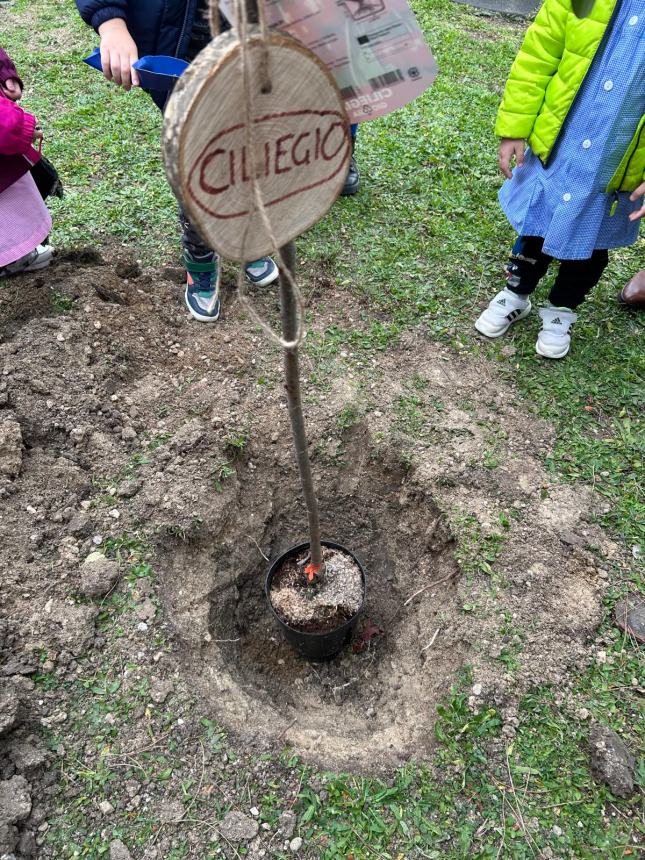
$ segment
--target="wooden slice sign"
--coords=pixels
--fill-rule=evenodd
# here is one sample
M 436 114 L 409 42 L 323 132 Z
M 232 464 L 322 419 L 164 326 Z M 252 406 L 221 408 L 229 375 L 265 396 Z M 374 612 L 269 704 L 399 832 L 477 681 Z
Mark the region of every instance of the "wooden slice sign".
M 243 262 L 266 256 L 307 230 L 327 213 L 344 184 L 351 153 L 349 124 L 341 96 L 327 68 L 313 54 L 292 38 L 272 33 L 264 44 L 253 27 L 246 55 L 252 86 L 252 123 L 250 148 L 245 118 L 241 47 L 235 32 L 222 33 L 204 49 L 180 79 L 167 106 L 164 127 L 164 146 L 167 171 L 172 187 L 204 241 L 226 258 Z M 272 241 L 260 213 L 254 205 L 253 170 L 257 178 L 262 201 L 276 242 Z M 261 64 L 266 57 L 271 91 L 261 92 Z

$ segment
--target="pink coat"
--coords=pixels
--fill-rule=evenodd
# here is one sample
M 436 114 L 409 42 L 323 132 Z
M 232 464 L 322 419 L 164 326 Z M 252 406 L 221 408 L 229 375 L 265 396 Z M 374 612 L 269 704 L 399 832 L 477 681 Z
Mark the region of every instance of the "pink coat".
M 22 109 L 19 105 L 8 98 L 0 91 L 0 193 L 6 189 L 29 170 L 31 166 L 40 159 L 40 152 L 33 147 L 33 137 L 36 125 L 36 118 Z
M 0 86 L 0 268 L 12 263 L 34 250 L 38 244 L 45 239 L 51 229 L 51 217 L 29 171 L 30 165 L 39 160 L 41 154 L 32 146 L 36 119 L 4 95 Z M 13 63 L 0 47 L 0 85 L 11 79 L 17 79 L 22 84 Z

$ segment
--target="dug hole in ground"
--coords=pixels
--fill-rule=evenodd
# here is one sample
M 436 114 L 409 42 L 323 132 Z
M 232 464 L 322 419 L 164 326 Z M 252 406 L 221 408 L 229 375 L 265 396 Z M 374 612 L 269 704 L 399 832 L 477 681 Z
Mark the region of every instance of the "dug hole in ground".
M 280 351 L 255 330 L 225 287 L 222 320 L 213 326 L 195 325 L 183 308 L 180 270 L 140 270 L 137 263 L 82 254 L 62 255 L 47 272 L 11 281 L 0 297 L 0 462 L 3 673 L 21 713 L 3 705 L 12 746 L 30 740 L 42 753 L 29 771 L 32 805 L 46 815 L 54 793 L 56 749 L 43 749 L 32 737 L 34 726 L 46 726 L 64 748 L 77 740 L 87 716 L 75 713 L 70 684 L 104 665 L 122 666 L 119 694 L 143 703 L 123 718 L 117 748 L 145 743 L 149 708 L 169 711 L 189 690 L 199 714 L 225 728 L 242 755 L 288 748 L 306 761 L 330 769 L 386 774 L 408 760 L 430 760 L 435 713 L 466 665 L 472 667 L 472 708 L 499 707 L 506 737 L 513 736 L 518 698 L 535 683 L 565 684 L 568 669 L 586 663 L 606 584 L 602 558 L 619 560 L 622 550 L 592 524 L 597 500 L 584 489 L 555 484 L 539 462 L 553 444 L 553 433 L 488 366 L 431 343 L 419 329 L 405 334 L 398 346 L 353 360 L 348 354 L 327 357 L 322 384 L 317 363 L 303 354 L 307 423 L 324 535 L 354 550 L 366 566 L 367 600 L 352 644 L 331 662 L 311 663 L 295 655 L 280 635 L 262 592 L 268 561 L 308 536 L 282 386 Z M 323 271 L 313 275 L 306 299 L 313 321 L 307 343 L 315 343 L 331 323 L 360 330 L 369 309 L 334 285 Z M 263 287 L 252 298 L 277 320 L 277 292 Z M 128 566 L 128 540 L 147 546 L 137 570 Z M 150 788 L 159 798 L 179 790 L 170 784 Z M 52 682 L 33 686 L 37 672 Z M 30 814 L 16 814 L 14 829 Z

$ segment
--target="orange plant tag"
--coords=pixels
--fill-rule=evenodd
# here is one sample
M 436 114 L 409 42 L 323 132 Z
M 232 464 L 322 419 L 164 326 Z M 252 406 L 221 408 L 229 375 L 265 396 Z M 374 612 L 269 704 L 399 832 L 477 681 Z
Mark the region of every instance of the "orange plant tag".
M 309 583 L 313 583 L 320 572 L 322 565 L 310 563 L 304 568 L 306 576 Z

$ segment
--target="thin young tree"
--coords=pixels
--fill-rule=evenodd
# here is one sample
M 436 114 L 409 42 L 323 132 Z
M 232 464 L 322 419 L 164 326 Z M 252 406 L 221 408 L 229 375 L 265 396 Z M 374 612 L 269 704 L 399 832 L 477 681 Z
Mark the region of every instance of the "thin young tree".
M 292 284 L 295 278 L 296 254 L 294 242 L 290 242 L 279 251 L 283 264 L 288 270 L 292 279 L 280 276 L 280 299 L 283 334 L 283 340 L 290 345 L 284 348 L 284 363 L 285 385 L 295 451 L 308 518 L 310 557 L 309 563 L 304 568 L 309 583 L 314 583 L 324 573 L 320 529 L 318 500 L 315 491 L 308 451 L 308 445 L 302 401 L 297 336 L 299 324 L 298 315 L 298 306 Z

